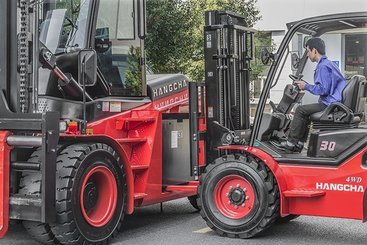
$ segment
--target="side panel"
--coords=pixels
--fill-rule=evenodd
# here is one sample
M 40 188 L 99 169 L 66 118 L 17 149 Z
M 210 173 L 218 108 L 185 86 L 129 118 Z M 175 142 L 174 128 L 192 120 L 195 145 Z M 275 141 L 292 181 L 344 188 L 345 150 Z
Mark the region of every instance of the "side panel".
M 9 179 L 10 167 L 9 169 L 10 161 L 10 147 L 6 144 L 6 139 L 10 132 L 2 131 L 0 133 L 0 238 L 4 237 L 7 232 L 9 223 Z
M 324 191 L 326 195 L 310 198 L 298 197 L 287 198 L 287 206 L 282 211 L 294 214 L 347 218 L 363 220 L 363 199 L 367 184 L 367 170 L 362 164 L 363 155 L 367 152 L 367 148 L 365 148 L 351 157 L 338 167 L 321 167 L 286 165 L 280 165 L 282 171 L 287 178 L 287 184 L 288 190 L 311 190 Z
M 367 139 L 367 130 L 364 128 L 359 128 L 355 129 L 351 129 L 331 131 L 321 132 L 312 133 L 310 139 L 307 156 L 311 157 L 322 158 L 336 158 L 344 153 L 349 151 L 354 148 L 359 147 L 363 147 L 363 143 L 366 143 Z
M 290 214 L 303 215 L 347 218 L 363 220 L 367 217 L 367 211 L 363 209 L 366 202 L 365 194 L 367 186 L 367 176 L 366 161 L 367 147 L 366 147 L 348 159 L 338 167 L 310 166 L 277 163 L 272 157 L 262 150 L 253 147 L 239 146 L 228 146 L 219 148 L 222 150 L 228 150 L 246 152 L 252 154 L 262 160 L 274 174 L 278 183 L 281 195 L 281 215 L 284 216 Z
M 189 164 L 190 160 L 190 140 L 189 123 L 188 114 L 183 114 L 188 116 L 185 118 L 180 114 L 173 114 L 174 116 L 169 117 L 170 114 L 166 114 L 169 116 L 167 118 L 163 117 L 162 124 L 162 135 L 163 133 L 162 142 L 162 148 L 163 160 L 162 158 L 163 185 L 183 184 L 195 180 L 191 175 L 191 165 Z
M 88 130 L 91 135 L 87 136 L 73 135 L 63 136 L 74 142 L 80 140 L 96 142 L 101 142 L 101 140 L 108 140 L 104 143 L 110 144 L 124 159 L 124 164 L 127 175 L 128 194 L 127 199 L 127 213 L 131 214 L 134 210 L 134 206 L 143 206 L 162 202 L 184 197 L 191 196 L 196 194 L 197 183 L 190 182 L 180 188 L 167 187 L 162 184 L 162 113 L 188 113 L 188 92 L 185 90 L 136 108 L 130 111 L 123 112 L 88 124 Z M 189 160 L 186 164 L 190 165 Z

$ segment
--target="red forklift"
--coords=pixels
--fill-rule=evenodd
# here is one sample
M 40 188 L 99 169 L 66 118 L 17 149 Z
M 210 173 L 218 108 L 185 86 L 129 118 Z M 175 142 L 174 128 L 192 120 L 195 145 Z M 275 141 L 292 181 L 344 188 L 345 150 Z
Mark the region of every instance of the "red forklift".
M 104 244 L 109 242 L 120 229 L 124 215 L 133 214 L 134 208 L 186 197 L 197 207 L 208 224 L 220 234 L 232 237 L 250 237 L 269 227 L 276 219 L 294 218 L 298 215 L 315 215 L 365 219 L 364 214 L 366 131 L 362 122 L 364 114 L 345 101 L 323 115 L 312 125 L 317 131 L 311 134 L 308 151 L 297 154 L 285 154 L 272 147 L 271 141 L 281 140 L 286 134 L 292 107 L 301 101 L 302 93 L 287 85 L 282 101 L 269 114 L 263 113 L 269 91 L 284 63 L 290 38 L 295 34 L 318 36 L 331 31 L 366 28 L 367 13 L 359 13 L 322 17 L 293 23 L 277 54 L 264 51 L 262 56 L 265 61 L 274 58 L 259 104 L 254 123 L 250 119 L 250 62 L 254 57 L 253 35 L 255 30 L 249 28 L 243 16 L 227 12 L 210 12 L 206 13 L 205 42 L 206 63 L 204 83 L 192 83 L 182 74 L 160 75 L 147 73 L 144 47 L 145 31 L 145 0 L 122 1 L 100 0 L 47 0 L 41 1 L 19 0 L 5 0 L 0 2 L 0 32 L 4 35 L 0 42 L 0 126 L 0 237 L 6 236 L 10 219 L 21 221 L 29 234 L 43 244 Z M 365 97 L 364 77 L 358 76 L 351 79 L 351 90 L 358 94 L 358 106 Z M 297 69 L 291 78 L 301 76 L 307 60 L 304 55 L 297 60 Z M 354 208 L 346 200 L 353 200 Z
M 242 78 L 235 71 L 242 70 L 246 71 L 250 68 L 235 63 L 240 56 L 235 52 L 240 43 L 235 39 L 224 39 L 225 35 L 232 27 L 218 26 L 218 20 L 209 15 L 205 31 L 206 41 L 206 94 L 207 116 L 206 167 L 201 176 L 198 191 L 198 204 L 201 210 L 201 215 L 208 225 L 220 235 L 235 238 L 250 238 L 269 228 L 277 220 L 288 221 L 303 215 L 357 219 L 367 222 L 367 128 L 365 116 L 367 91 L 366 72 L 367 45 L 359 42 L 352 48 L 346 47 L 349 53 L 344 62 L 338 64 L 350 75 L 343 93 L 343 101 L 331 104 L 323 111 L 311 115 L 311 128 L 306 147 L 299 153 L 285 152 L 276 147 L 281 141 L 286 139 L 295 106 L 311 100 L 304 91 L 300 91 L 292 82 L 286 85 L 281 99 L 276 103 L 270 101 L 269 93 L 276 88 L 279 81 L 294 81 L 303 79 L 312 83 L 315 68 L 308 59 L 305 44 L 310 37 L 321 37 L 341 51 L 343 35 L 360 35 L 365 37 L 367 32 L 367 12 L 359 12 L 315 17 L 288 24 L 288 31 L 276 53 L 271 53 L 265 48 L 261 50 L 261 59 L 265 65 L 271 63 L 258 103 L 255 116 L 252 125 L 248 124 L 249 111 L 242 113 L 237 106 L 241 104 L 241 97 L 235 96 L 249 93 L 241 83 L 235 83 Z M 214 132 L 222 128 L 223 135 Z M 331 47 L 327 46 L 327 52 L 333 53 Z M 214 154 L 215 149 L 219 152 L 219 156 Z M 291 69 L 286 68 L 289 61 Z M 247 120 L 241 125 L 240 120 Z

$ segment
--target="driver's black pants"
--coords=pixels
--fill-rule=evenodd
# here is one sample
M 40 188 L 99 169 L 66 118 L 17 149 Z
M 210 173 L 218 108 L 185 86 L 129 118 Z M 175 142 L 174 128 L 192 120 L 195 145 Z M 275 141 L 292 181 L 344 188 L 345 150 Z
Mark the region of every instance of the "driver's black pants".
M 293 144 L 297 144 L 299 141 L 304 142 L 307 140 L 308 132 L 309 132 L 310 116 L 314 113 L 319 112 L 324 110 L 327 106 L 321 103 L 315 103 L 313 104 L 301 105 L 297 107 L 297 108 L 294 115 L 293 121 L 291 122 L 290 129 L 288 137 L 288 141 L 292 142 Z

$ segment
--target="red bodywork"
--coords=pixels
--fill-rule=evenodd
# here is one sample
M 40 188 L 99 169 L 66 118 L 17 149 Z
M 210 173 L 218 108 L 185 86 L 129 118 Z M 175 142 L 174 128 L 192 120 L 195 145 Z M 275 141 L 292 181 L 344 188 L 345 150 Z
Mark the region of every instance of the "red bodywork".
M 120 154 L 126 175 L 127 185 L 128 189 L 127 198 L 126 213 L 131 214 L 134 210 L 134 206 L 144 206 L 163 202 L 189 196 L 196 195 L 199 182 L 195 181 L 190 182 L 185 185 L 171 186 L 163 186 L 162 181 L 162 113 L 175 113 L 179 112 L 188 113 L 188 89 L 174 94 L 133 109 L 129 111 L 124 112 L 88 124 L 88 132 L 92 132 L 92 135 L 82 136 L 77 134 L 73 135 L 67 134 L 61 136 L 62 139 L 72 141 L 102 142 L 110 145 Z M 202 166 L 204 163 L 204 143 L 200 141 L 200 152 L 199 161 Z M 200 122 L 200 130 L 205 130 L 204 121 Z
M 184 90 L 168 97 L 163 98 L 125 112 L 87 124 L 89 135 L 70 134 L 62 134 L 60 138 L 64 141 L 82 142 L 80 141 L 107 143 L 119 153 L 126 175 L 128 190 L 126 207 L 125 212 L 129 214 L 133 213 L 134 207 L 150 205 L 197 194 L 198 181 L 193 181 L 184 185 L 170 186 L 163 186 L 162 179 L 162 114 L 167 113 L 188 112 L 188 91 Z M 367 201 L 366 186 L 367 172 L 362 165 L 362 155 L 367 152 L 367 148 L 360 151 L 338 167 L 310 166 L 277 163 L 271 155 L 255 147 L 239 146 L 224 146 L 219 149 L 252 154 L 262 160 L 274 174 L 279 186 L 281 202 L 281 215 L 295 214 L 359 219 L 360 220 L 367 221 Z M 9 216 L 9 177 L 10 147 L 5 143 L 9 132 L 0 132 L 0 207 L 1 213 L 0 218 L 0 238 L 4 236 L 8 228 Z M 199 144 L 199 165 L 203 166 L 205 157 L 204 152 L 204 143 L 202 140 Z M 324 183 L 333 184 L 336 189 L 332 190 L 316 187 Z M 199 130 L 205 131 L 205 119 L 200 119 Z M 358 191 L 344 191 L 355 187 L 350 186 L 357 186 Z
M 135 206 L 144 206 L 171 200 L 196 194 L 198 181 L 191 182 L 185 185 L 162 187 L 162 113 L 188 112 L 188 92 L 186 90 L 120 114 L 89 124 L 88 128 L 93 130 L 93 136 L 66 136 L 69 137 L 86 138 L 93 141 L 103 139 L 117 150 L 122 157 L 127 177 L 128 189 L 127 213 L 132 213 Z M 362 166 L 362 157 L 367 148 L 359 152 L 338 167 L 310 166 L 277 163 L 268 153 L 254 147 L 238 146 L 227 146 L 220 149 L 227 150 L 238 150 L 252 154 L 265 162 L 274 174 L 279 186 L 281 198 L 281 215 L 296 214 L 348 218 L 366 220 L 367 213 L 363 209 L 366 200 L 365 195 L 367 184 L 367 172 Z M 200 142 L 200 165 L 204 165 L 204 143 Z M 316 189 L 316 187 L 324 184 L 333 185 L 337 190 Z M 343 191 L 344 185 L 348 190 L 353 186 L 362 187 L 355 191 Z M 199 130 L 205 130 L 205 122 L 201 121 Z M 360 182 L 347 182 L 348 177 L 357 181 L 364 180 Z
M 219 149 L 224 150 L 233 150 L 251 154 L 262 160 L 274 174 L 278 184 L 280 192 L 281 204 L 281 215 L 285 216 L 289 214 L 347 218 L 356 219 L 366 221 L 367 215 L 366 207 L 367 203 L 366 189 L 367 185 L 367 170 L 362 165 L 362 157 L 367 151 L 366 147 L 351 157 L 338 167 L 314 166 L 310 166 L 291 164 L 284 164 L 276 162 L 269 154 L 255 147 L 237 146 L 226 146 Z

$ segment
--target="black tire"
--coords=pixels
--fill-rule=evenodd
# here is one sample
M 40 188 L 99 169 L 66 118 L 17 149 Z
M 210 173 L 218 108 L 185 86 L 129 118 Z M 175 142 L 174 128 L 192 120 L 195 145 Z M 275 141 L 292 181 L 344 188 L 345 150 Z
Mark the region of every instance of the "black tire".
M 58 242 L 51 230 L 49 224 L 45 223 L 29 221 L 23 221 L 22 223 L 27 232 L 36 240 L 43 244 L 57 244 Z M 28 172 L 23 174 L 20 182 L 19 195 L 26 195 L 39 196 L 41 193 L 41 172 Z M 41 149 L 37 149 L 31 156 L 28 161 L 33 162 L 41 163 L 40 154 Z
M 190 203 L 192 206 L 193 207 L 198 211 L 200 211 L 200 209 L 198 205 L 197 198 L 198 200 L 198 196 L 196 195 L 188 197 L 188 199 Z
M 201 178 L 198 190 L 198 204 L 201 209 L 201 215 L 211 229 L 212 229 L 222 236 L 227 236 L 233 238 L 250 238 L 269 228 L 276 220 L 279 216 L 279 206 L 280 206 L 278 185 L 271 171 L 260 160 L 249 155 L 245 156 L 239 155 L 228 155 L 215 160 L 213 164 L 208 165 Z M 232 184 L 236 185 L 234 188 Z
M 277 221 L 279 223 L 286 223 L 291 221 L 301 216 L 299 215 L 294 215 L 290 214 L 290 215 L 283 217 L 279 217 Z
M 113 238 L 120 229 L 124 214 L 124 210 L 126 191 L 126 184 L 124 171 L 119 161 L 119 156 L 111 147 L 104 144 L 95 143 L 89 144 L 77 144 L 66 147 L 57 158 L 56 190 L 56 200 L 57 222 L 51 225 L 51 229 L 60 243 L 67 244 L 107 244 L 112 237 Z M 112 183 L 108 181 L 115 181 L 112 186 L 115 191 L 112 191 L 116 197 L 112 210 L 107 216 L 109 217 L 106 221 L 98 226 L 92 224 L 86 212 L 97 210 L 105 210 L 99 208 L 98 204 L 107 195 L 106 191 L 110 188 L 105 186 L 106 181 Z M 81 190 L 84 186 L 86 191 L 89 184 L 89 180 L 95 184 L 90 190 L 95 190 L 90 199 L 89 191 L 86 196 Z M 82 197 L 85 197 L 94 204 L 88 208 L 84 205 L 82 208 Z M 93 171 L 96 169 L 102 169 L 110 174 L 106 179 L 104 175 Z M 100 189 L 98 185 L 102 185 L 104 189 Z M 100 190 L 104 195 L 98 195 Z M 109 203 L 108 211 L 112 203 Z M 84 215 L 82 209 L 85 209 Z

